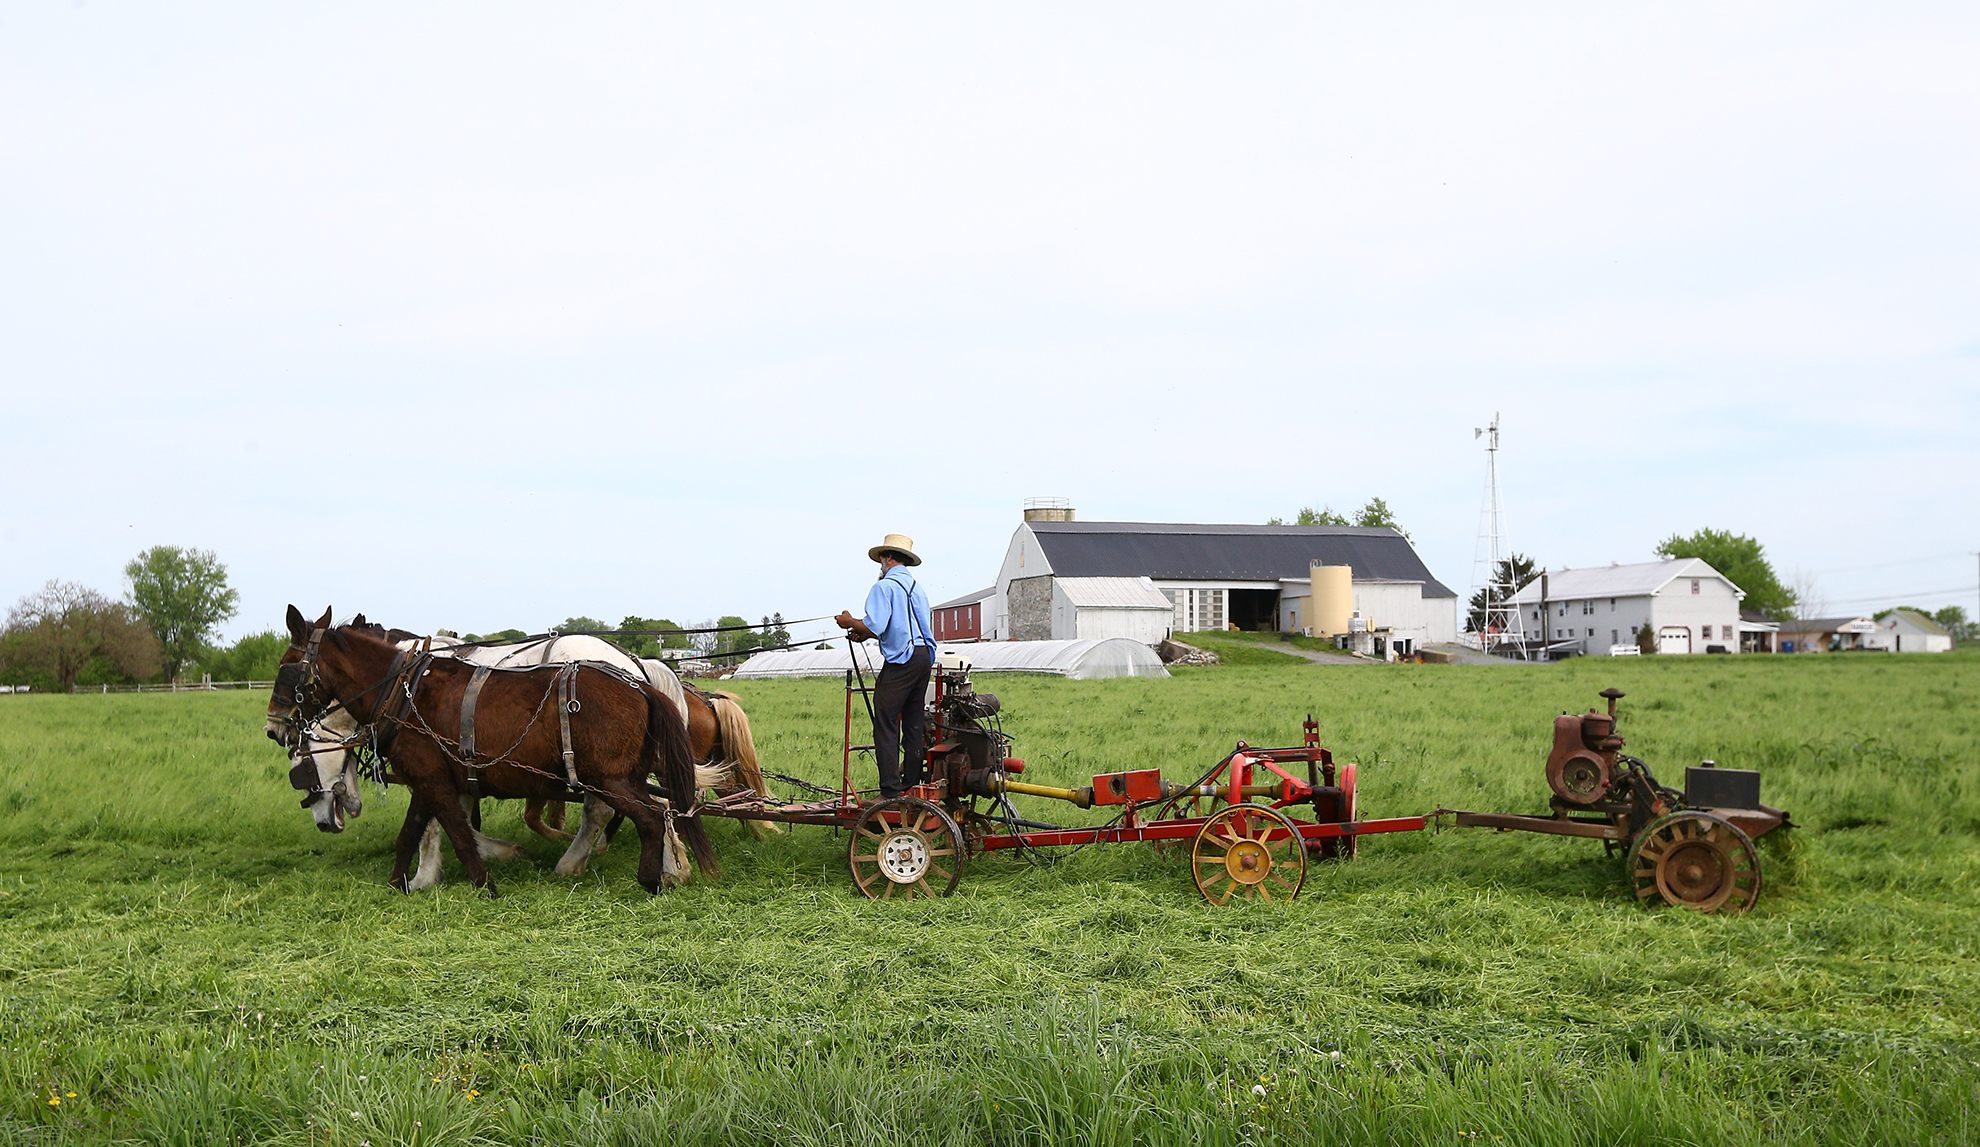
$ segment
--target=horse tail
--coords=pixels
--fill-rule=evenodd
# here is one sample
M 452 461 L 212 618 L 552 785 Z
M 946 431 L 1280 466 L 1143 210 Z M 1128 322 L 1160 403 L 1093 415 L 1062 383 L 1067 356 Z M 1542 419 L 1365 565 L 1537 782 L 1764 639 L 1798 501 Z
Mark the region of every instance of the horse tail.
M 713 703 L 721 744 L 725 747 L 727 762 L 735 769 L 738 781 L 760 795 L 769 796 L 770 790 L 761 770 L 750 724 L 735 694 L 711 690 L 708 695 Z
M 771 796 L 769 787 L 761 769 L 750 724 L 735 694 L 711 690 L 705 692 L 717 722 L 718 739 L 724 750 L 723 768 L 733 774 L 733 779 L 768 800 Z M 783 832 L 781 825 L 770 821 L 752 820 L 744 823 L 760 839 Z
M 660 776 L 673 804 L 677 828 L 703 870 L 711 874 L 718 872 L 711 842 L 700 817 L 680 815 L 683 810 L 691 811 L 698 798 L 693 755 L 685 721 L 670 699 L 650 685 L 642 685 L 648 708 L 647 734 L 645 742 L 645 763 L 649 771 Z

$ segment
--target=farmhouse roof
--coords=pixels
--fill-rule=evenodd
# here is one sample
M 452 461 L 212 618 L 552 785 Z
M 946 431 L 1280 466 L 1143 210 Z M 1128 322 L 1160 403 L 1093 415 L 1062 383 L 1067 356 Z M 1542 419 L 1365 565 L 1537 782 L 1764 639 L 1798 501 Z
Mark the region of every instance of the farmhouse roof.
M 1724 581 L 1741 597 L 1745 594 L 1729 579 L 1700 558 L 1681 558 L 1642 563 L 1623 564 L 1582 569 L 1547 570 L 1547 595 L 1550 602 L 1609 597 L 1616 598 L 1654 595 L 1675 579 L 1711 577 Z M 1513 602 L 1523 604 L 1538 602 L 1541 592 L 1541 580 L 1537 577 L 1514 595 Z
M 932 608 L 943 609 L 978 603 L 989 598 L 995 593 L 995 585 L 943 602 Z
M 1116 522 L 1027 522 L 1057 578 L 1144 576 L 1169 580 L 1200 581 L 1276 580 L 1308 577 L 1310 562 L 1352 566 L 1356 580 L 1379 579 L 1423 582 L 1425 598 L 1456 598 L 1456 594 L 1433 577 L 1406 537 L 1388 527 L 1290 526 Z

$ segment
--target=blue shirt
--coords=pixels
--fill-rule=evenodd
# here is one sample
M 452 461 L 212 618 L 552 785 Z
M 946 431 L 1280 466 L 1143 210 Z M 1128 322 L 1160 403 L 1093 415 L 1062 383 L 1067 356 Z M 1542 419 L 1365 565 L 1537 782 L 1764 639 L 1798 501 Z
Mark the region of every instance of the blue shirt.
M 926 645 L 933 654 L 935 648 L 929 605 L 925 594 L 905 567 L 897 565 L 878 580 L 867 596 L 863 621 L 867 628 L 878 636 L 884 661 L 891 664 L 901 664 L 908 661 L 915 645 Z

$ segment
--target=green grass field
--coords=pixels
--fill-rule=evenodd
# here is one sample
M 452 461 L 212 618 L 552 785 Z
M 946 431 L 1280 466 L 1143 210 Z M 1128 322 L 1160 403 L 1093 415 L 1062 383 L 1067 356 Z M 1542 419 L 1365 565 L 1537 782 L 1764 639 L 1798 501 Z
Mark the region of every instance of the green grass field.
M 551 873 L 557 847 L 529 838 L 530 860 L 494 865 L 502 899 L 469 890 L 450 856 L 446 886 L 408 898 L 385 888 L 404 795 L 367 790 L 366 814 L 341 836 L 318 834 L 285 782 L 286 761 L 259 729 L 266 694 L 0 697 L 0 1142 L 15 1143 L 1145 1143 L 1900 1143 L 1980 1141 L 1980 657 L 1650 658 L 1540 666 L 1316 666 L 1250 647 L 1231 664 L 1182 671 L 1174 680 L 1091 682 L 986 677 L 1036 781 L 1058 784 L 1133 766 L 1192 776 L 1243 740 L 1294 744 L 1310 711 L 1339 759 L 1362 762 L 1361 813 L 1378 818 L 1448 807 L 1543 811 L 1551 717 L 1623 688 L 1621 731 L 1668 783 L 1701 758 L 1764 770 L 1764 797 L 1804 826 L 1763 843 L 1766 885 L 1755 911 L 1736 919 L 1638 908 L 1597 842 L 1462 830 L 1367 838 L 1356 861 L 1314 868 L 1297 903 L 1210 908 L 1197 897 L 1182 860 L 1138 845 L 1088 848 L 1043 869 L 1003 853 L 973 861 L 952 899 L 906 904 L 855 899 L 844 865 L 845 838 L 818 828 L 757 842 L 732 823 L 713 826 L 723 874 L 655 898 L 637 888 L 630 836 L 575 881 Z M 831 781 L 837 775 L 843 692 L 828 680 L 739 684 L 769 768 Z M 524 841 L 518 807 L 490 806 L 490 831 Z M 1091 822 L 1105 817 L 1037 803 L 1033 815 Z

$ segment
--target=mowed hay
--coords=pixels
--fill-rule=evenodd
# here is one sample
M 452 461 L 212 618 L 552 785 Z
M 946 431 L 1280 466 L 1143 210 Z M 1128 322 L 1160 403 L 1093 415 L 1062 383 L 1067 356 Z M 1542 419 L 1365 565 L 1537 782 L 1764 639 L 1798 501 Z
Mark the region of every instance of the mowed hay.
M 1222 666 L 1182 669 L 1168 682 L 988 677 L 1032 780 L 1059 785 L 1130 767 L 1193 777 L 1235 744 L 1294 745 L 1310 712 L 1340 759 L 1361 761 L 1361 812 L 1375 818 L 1452 807 L 1541 812 L 1551 717 L 1621 687 L 1621 731 L 1668 784 L 1703 757 L 1763 771 L 1763 795 L 1805 827 L 1761 842 L 1766 885 L 1754 912 L 1734 919 L 1639 909 L 1598 842 L 1463 830 L 1366 838 L 1355 862 L 1315 866 L 1297 903 L 1213 909 L 1200 902 L 1179 857 L 1136 845 L 1089 847 L 1039 869 L 1008 853 L 975 858 L 947 901 L 867 903 L 852 894 L 841 835 L 812 827 L 758 842 L 733 823 L 713 826 L 725 874 L 655 898 L 637 888 L 628 837 L 574 881 L 552 874 L 557 848 L 527 835 L 515 806 L 488 805 L 489 830 L 525 843 L 529 860 L 495 866 L 505 897 L 489 902 L 464 885 L 452 857 L 442 889 L 407 898 L 384 887 L 405 796 L 366 789 L 366 813 L 341 836 L 318 834 L 285 782 L 286 761 L 259 731 L 265 695 L 0 697 L 0 1142 L 1068 1142 L 1717 1143 L 1973 1141 L 1980 1096 L 1980 931 L 1971 906 L 1980 898 L 1980 660 L 1974 657 L 1648 658 L 1538 666 L 1330 666 L 1246 648 Z M 836 783 L 845 695 L 832 680 L 739 683 L 768 770 Z M 1024 801 L 1037 818 L 1093 824 L 1105 815 Z

